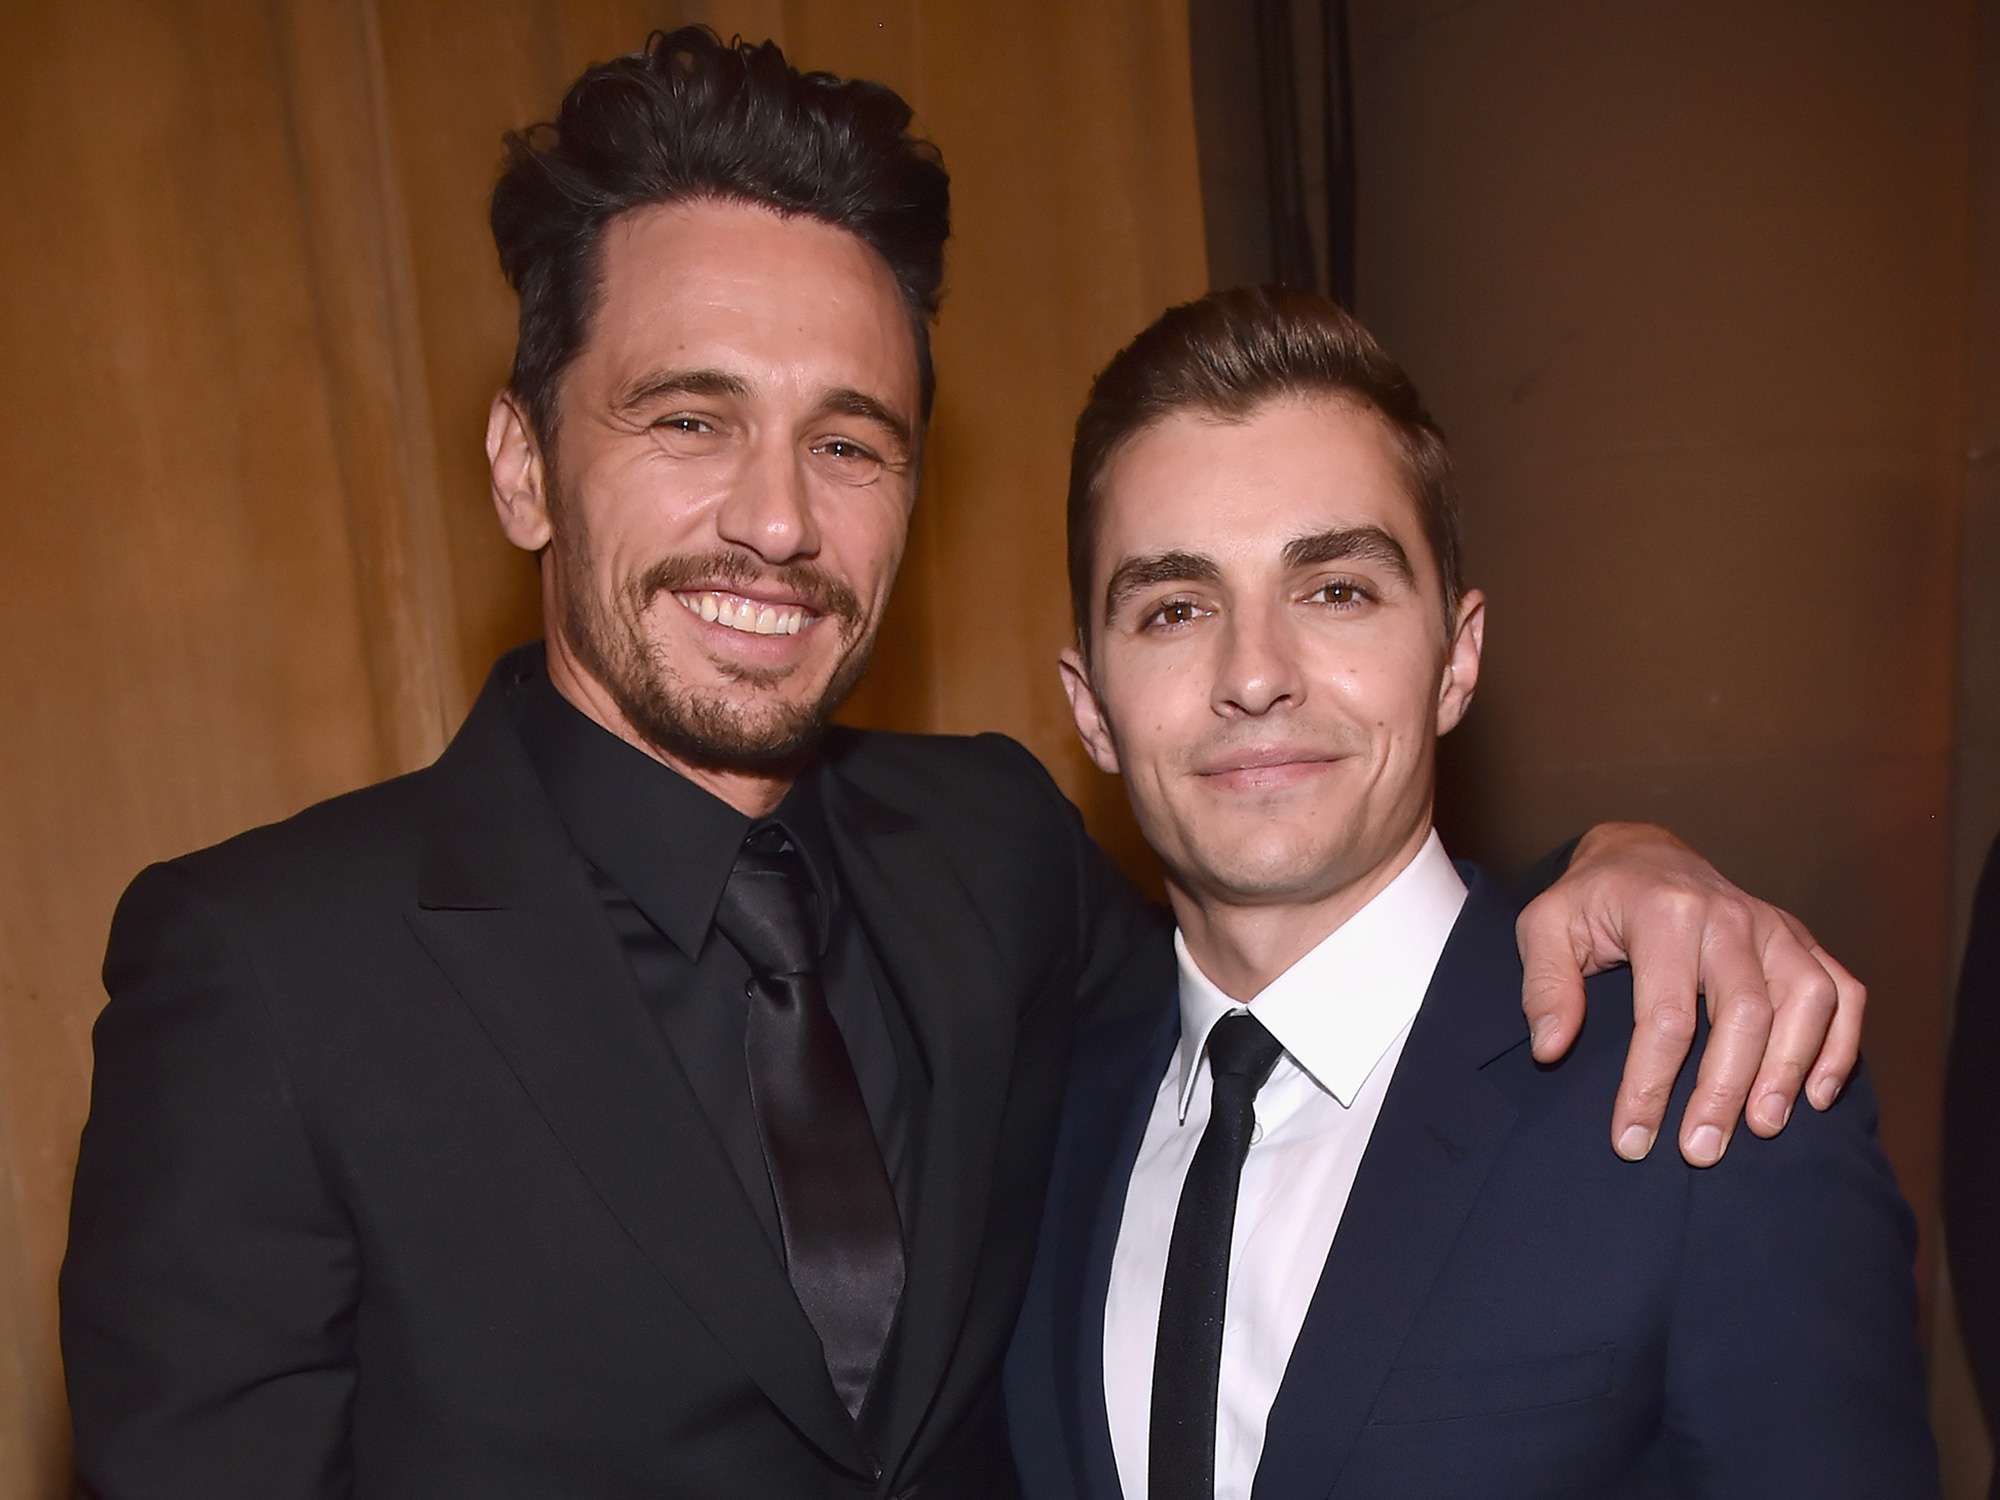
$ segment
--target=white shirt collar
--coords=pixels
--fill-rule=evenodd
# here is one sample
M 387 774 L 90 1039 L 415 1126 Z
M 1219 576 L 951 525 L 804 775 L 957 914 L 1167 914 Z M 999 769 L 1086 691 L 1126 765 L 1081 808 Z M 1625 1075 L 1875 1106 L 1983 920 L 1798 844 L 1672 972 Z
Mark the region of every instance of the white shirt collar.
M 1434 829 L 1415 857 L 1385 888 L 1246 1004 L 1294 1062 L 1345 1107 L 1350 1107 L 1362 1084 L 1421 1006 L 1436 964 L 1468 893 Z M 1224 1014 L 1247 1007 L 1220 991 L 1199 969 L 1176 930 L 1181 1015 L 1179 1113 L 1185 1121 L 1210 1029 Z

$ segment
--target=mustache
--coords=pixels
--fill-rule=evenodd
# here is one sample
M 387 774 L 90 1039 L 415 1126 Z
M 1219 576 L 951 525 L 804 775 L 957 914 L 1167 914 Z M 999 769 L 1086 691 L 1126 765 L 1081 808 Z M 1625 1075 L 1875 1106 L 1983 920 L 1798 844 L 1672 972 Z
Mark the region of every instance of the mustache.
M 660 593 L 716 588 L 745 589 L 758 584 L 770 584 L 793 596 L 817 614 L 834 618 L 851 627 L 861 622 L 862 606 L 854 591 L 828 571 L 811 562 L 790 563 L 774 569 L 762 565 L 740 552 L 721 550 L 709 553 L 670 556 L 652 564 L 632 584 L 636 603 L 642 611 Z

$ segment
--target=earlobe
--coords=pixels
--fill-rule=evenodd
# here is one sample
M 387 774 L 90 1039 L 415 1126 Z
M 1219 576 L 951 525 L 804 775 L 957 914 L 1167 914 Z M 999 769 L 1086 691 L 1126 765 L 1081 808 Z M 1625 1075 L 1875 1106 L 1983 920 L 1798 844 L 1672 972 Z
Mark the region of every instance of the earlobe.
M 1088 755 L 1095 766 L 1105 773 L 1115 775 L 1120 771 L 1114 740 L 1080 652 L 1074 646 L 1060 653 L 1058 665 L 1063 688 L 1071 706 L 1074 724 Z
M 552 532 L 548 509 L 542 455 L 523 410 L 512 392 L 503 390 L 494 397 L 489 412 L 486 440 L 492 499 L 504 533 L 515 546 L 537 553 L 549 542 Z

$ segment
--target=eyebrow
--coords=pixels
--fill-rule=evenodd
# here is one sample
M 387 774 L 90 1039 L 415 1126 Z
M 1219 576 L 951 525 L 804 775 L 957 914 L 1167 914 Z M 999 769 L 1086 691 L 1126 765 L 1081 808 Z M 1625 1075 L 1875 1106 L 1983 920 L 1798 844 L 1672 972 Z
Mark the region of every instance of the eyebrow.
M 1176 550 L 1154 554 L 1126 557 L 1115 567 L 1106 585 L 1104 610 L 1105 620 L 1110 620 L 1130 597 L 1150 587 L 1164 583 L 1214 583 L 1220 580 L 1220 568 L 1213 558 L 1198 553 Z
M 686 396 L 747 400 L 751 394 L 749 384 L 736 374 L 713 368 L 680 368 L 652 372 L 629 383 L 614 402 L 614 410 L 628 416 L 645 407 L 670 398 Z M 819 414 L 848 416 L 874 423 L 888 432 L 906 453 L 912 448 L 913 435 L 909 422 L 881 400 L 853 387 L 835 387 L 823 392 L 815 410 Z
M 1407 587 L 1416 587 L 1415 573 L 1406 551 L 1393 535 L 1377 525 L 1329 529 L 1295 538 L 1285 545 L 1282 556 L 1286 566 L 1293 569 L 1346 560 L 1372 561 L 1393 571 Z
M 824 392 L 817 410 L 830 415 L 843 415 L 874 423 L 889 432 L 906 455 L 912 449 L 913 435 L 909 422 L 879 399 L 851 387 L 837 387 Z
M 656 371 L 639 377 L 625 387 L 614 403 L 614 410 L 628 415 L 640 408 L 671 397 L 682 396 L 745 398 L 749 395 L 749 386 L 741 378 L 722 370 L 710 368 L 682 368 Z

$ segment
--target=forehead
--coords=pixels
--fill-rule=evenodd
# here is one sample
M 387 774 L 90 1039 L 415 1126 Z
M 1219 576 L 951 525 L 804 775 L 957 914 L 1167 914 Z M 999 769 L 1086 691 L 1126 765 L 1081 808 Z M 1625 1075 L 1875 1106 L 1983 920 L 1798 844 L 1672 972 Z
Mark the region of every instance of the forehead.
M 1095 570 L 1101 580 L 1120 557 L 1176 550 L 1202 553 L 1223 562 L 1271 563 L 1290 539 L 1320 530 L 1378 525 L 1402 542 L 1412 559 L 1430 560 L 1405 464 L 1392 431 L 1376 412 L 1337 397 L 1286 397 L 1264 402 L 1244 420 L 1225 420 L 1197 411 L 1180 411 L 1144 430 L 1118 450 L 1100 482 Z
M 611 379 L 662 366 L 713 366 L 745 375 L 751 384 L 842 385 L 894 400 L 914 413 L 917 384 L 915 336 L 904 301 L 886 261 L 854 234 L 823 222 L 730 201 L 701 200 L 651 206 L 625 213 L 606 226 L 600 246 L 600 287 L 582 358 Z

